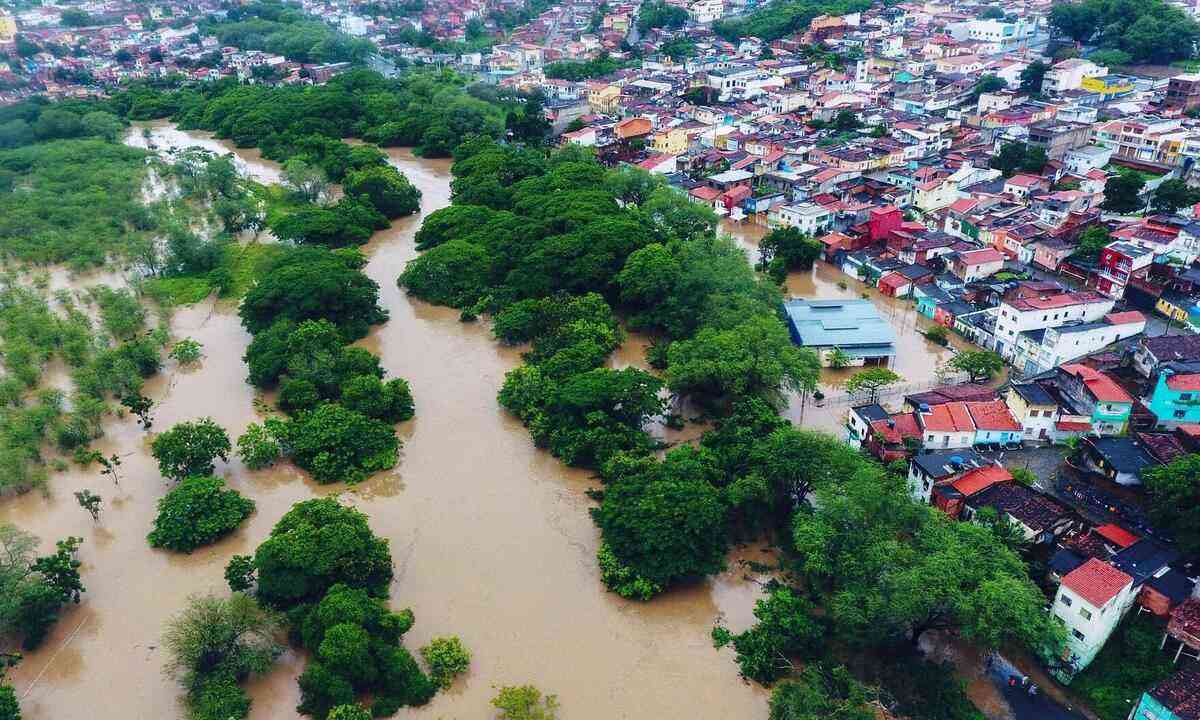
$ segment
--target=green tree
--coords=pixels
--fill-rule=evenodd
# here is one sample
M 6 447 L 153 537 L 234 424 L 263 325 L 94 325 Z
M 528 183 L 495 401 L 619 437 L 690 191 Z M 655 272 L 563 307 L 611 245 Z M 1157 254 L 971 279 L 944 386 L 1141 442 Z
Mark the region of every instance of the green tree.
M 801 232 L 796 227 L 774 229 L 759 241 L 759 270 L 774 270 L 777 266 L 783 270 L 790 271 L 811 269 L 814 263 L 821 256 L 822 246 L 820 242 Z M 783 279 L 783 273 L 772 272 L 778 281 Z
M 492 700 L 492 704 L 499 712 L 498 720 L 557 720 L 559 705 L 556 695 L 543 695 L 540 690 L 530 685 L 523 686 L 505 686 L 500 688 L 497 694 Z
M 743 676 L 764 684 L 769 684 L 795 670 L 795 659 L 802 657 L 809 657 L 818 650 L 825 631 L 813 616 L 814 606 L 810 601 L 786 587 L 776 587 L 770 594 L 756 602 L 754 614 L 758 622 L 750 629 L 734 636 L 720 626 L 713 630 L 714 643 L 719 647 L 732 642 Z
M 1169 179 L 1161 183 L 1152 193 L 1151 206 L 1155 211 L 1164 212 L 1173 212 L 1181 208 L 1194 205 L 1200 201 L 1200 190 L 1190 187 L 1183 179 Z
M 662 464 L 649 458 L 613 461 L 622 465 L 620 474 L 609 482 L 600 506 L 591 511 L 605 543 L 621 564 L 629 567 L 640 577 L 663 588 L 684 579 L 706 575 L 722 568 L 727 544 L 725 508 L 718 490 L 690 472 L 693 468 L 689 461 L 690 447 L 670 452 Z
M 300 467 L 310 472 L 319 483 L 341 482 L 356 483 L 365 479 L 370 474 L 393 467 L 398 460 L 400 442 L 390 425 L 334 403 L 322 403 L 310 412 L 305 412 L 285 425 L 281 425 L 277 434 L 287 455 Z
M 210 418 L 203 418 L 199 420 L 180 423 L 155 438 L 151 445 L 152 454 L 158 462 L 160 472 L 163 476 L 178 481 L 193 476 L 211 475 L 215 469 L 214 460 L 218 458 L 227 462 L 231 446 L 229 438 L 225 431 Z
M 873 702 L 877 693 L 854 679 L 845 668 L 839 667 L 831 670 L 822 665 L 815 664 L 805 668 L 798 678 L 780 684 L 773 690 L 770 702 L 770 720 L 873 720 L 879 715 Z
M 1177 458 L 1168 464 L 1150 468 L 1143 473 L 1143 479 L 1149 498 L 1149 510 L 1155 526 L 1173 535 L 1183 553 L 1200 552 L 1200 482 L 1200 454 L 1192 453 Z
M 251 423 L 247 428 L 245 433 L 237 439 L 237 446 L 238 454 L 243 463 L 248 469 L 255 470 L 266 468 L 274 464 L 281 454 L 281 448 L 275 437 L 262 425 Z
M 948 364 L 953 369 L 968 373 L 971 382 L 986 382 L 1004 369 L 1005 364 L 1003 358 L 995 352 L 980 350 L 976 351 L 965 351 L 957 353 Z
M 874 367 L 857 372 L 845 381 L 844 386 L 847 393 L 854 394 L 864 393 L 869 397 L 871 402 L 875 402 L 881 390 L 888 386 L 903 380 L 902 376 L 887 368 L 881 367 Z
M 1023 69 L 1020 74 L 1020 83 L 1019 88 L 1020 92 L 1030 95 L 1040 95 L 1044 77 L 1050 66 L 1040 60 L 1034 60 Z
M 1126 214 L 1135 212 L 1143 208 L 1143 203 L 1140 196 L 1146 182 L 1139 173 L 1131 172 L 1120 172 L 1107 180 L 1104 189 L 1104 199 L 1102 203 L 1102 208 L 1111 212 Z
M 215 477 L 192 476 L 182 479 L 177 486 L 158 502 L 158 514 L 154 522 L 154 527 L 147 537 L 152 546 L 188 553 L 199 547 L 210 544 L 232 532 L 254 511 L 255 503 L 233 490 L 225 489 L 223 480 Z
M 419 210 L 421 194 L 397 169 L 390 165 L 368 167 L 349 173 L 343 181 L 343 188 L 347 196 L 353 197 L 369 201 L 372 206 L 386 217 L 393 218 L 411 214 Z
M 172 348 L 168 356 L 176 361 L 181 365 L 189 365 L 198 361 L 202 355 L 203 347 L 199 342 L 191 338 L 183 338 L 176 342 Z
M 374 596 L 384 596 L 393 576 L 393 567 L 387 540 L 376 537 L 369 528 L 366 516 L 354 509 L 340 505 L 334 497 L 298 502 L 276 525 L 268 538 L 256 550 L 253 564 L 258 584 L 257 597 L 268 605 L 285 610 L 300 604 L 317 601 L 335 584 L 342 583 L 353 588 L 361 588 Z M 249 569 L 242 566 L 237 576 L 245 578 Z
M 330 711 L 327 717 L 328 720 L 371 720 L 371 713 L 358 705 L 347 704 L 335 707 Z
M 228 597 L 209 595 L 194 596 L 189 599 L 186 607 L 168 622 L 162 638 L 168 654 L 167 671 L 178 678 L 188 687 L 193 687 L 207 676 L 225 673 L 238 677 L 267 671 L 283 649 L 276 640 L 280 630 L 279 619 L 245 595 L 236 593 Z
M 370 326 L 387 319 L 387 314 L 378 304 L 379 286 L 361 271 L 364 260 L 356 251 L 330 251 L 318 248 L 303 248 L 288 252 L 263 274 L 255 286 L 246 294 L 239 311 L 243 325 L 253 333 L 259 333 L 281 319 L 296 321 L 326 319 L 338 326 L 344 337 L 349 340 L 365 336 Z
M 307 202 L 318 202 L 328 189 L 328 181 L 323 170 L 319 167 L 311 165 L 301 157 L 291 157 L 284 163 L 282 176 L 285 184 L 301 199 Z
M 667 383 L 673 394 L 690 396 L 709 404 L 730 404 L 745 397 L 758 396 L 774 400 L 782 390 L 802 391 L 814 389 L 820 366 L 811 351 L 794 346 L 784 327 L 776 318 L 754 317 L 728 330 L 703 329 L 693 339 L 674 342 L 668 350 Z
M 442 637 L 432 639 L 428 645 L 422 647 L 420 651 L 429 669 L 431 680 L 442 689 L 449 689 L 455 677 L 467 671 L 470 663 L 470 654 L 458 637 Z
M 94 522 L 98 522 L 98 518 L 101 511 L 101 497 L 87 489 L 75 492 L 74 496 L 81 508 L 85 509 L 93 519 Z
M 977 101 L 982 94 L 995 92 L 1006 88 L 1007 84 L 1004 80 L 994 75 L 989 74 L 985 74 L 978 79 L 972 88 L 971 97 L 972 101 Z
M 1094 261 L 1098 258 L 1101 251 L 1114 240 L 1103 226 L 1094 225 L 1088 227 L 1080 234 L 1076 248 L 1073 252 L 1072 256 Z

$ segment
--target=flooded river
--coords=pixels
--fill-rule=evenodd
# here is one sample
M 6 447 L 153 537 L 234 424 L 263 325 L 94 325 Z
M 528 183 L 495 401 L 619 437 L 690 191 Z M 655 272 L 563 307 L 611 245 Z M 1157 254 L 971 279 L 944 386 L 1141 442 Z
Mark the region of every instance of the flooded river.
M 530 683 L 559 696 L 566 720 L 676 718 L 756 720 L 767 717 L 766 692 L 740 681 L 730 651 L 714 651 L 708 632 L 721 616 L 735 629 L 747 627 L 759 588 L 735 561 L 725 573 L 647 604 L 627 602 L 602 589 L 595 564 L 598 532 L 587 515 L 589 474 L 569 469 L 532 445 L 526 430 L 499 408 L 494 398 L 505 373 L 520 362 L 518 352 L 497 346 L 484 323 L 461 324 L 457 312 L 408 299 L 394 280 L 414 252 L 411 238 L 422 219 L 418 216 L 397 222 L 365 248 L 391 319 L 361 342 L 380 355 L 388 371 L 411 381 L 418 415 L 399 429 L 406 444 L 398 467 L 353 488 L 314 485 L 290 465 L 251 473 L 234 460 L 217 466 L 230 485 L 257 502 L 257 511 L 236 534 L 188 556 L 152 550 L 146 543 L 157 501 L 168 489 L 148 454 L 149 436 L 131 419 L 112 419 L 97 450 L 124 456 L 119 488 L 93 470 L 72 470 L 52 476 L 49 497 L 36 493 L 0 500 L 0 518 L 39 535 L 44 550 L 64 535 L 81 535 L 85 599 L 65 613 L 49 640 L 12 674 L 27 720 L 97 720 L 182 718 L 179 686 L 162 674 L 161 628 L 192 593 L 226 592 L 221 572 L 230 555 L 251 552 L 282 514 L 299 500 L 336 492 L 369 515 L 375 532 L 390 539 L 396 570 L 391 605 L 413 608 L 418 622 L 405 641 L 413 651 L 434 636 L 458 634 L 473 653 L 471 671 L 425 708 L 400 711 L 399 718 L 492 718 L 489 701 L 498 685 Z M 175 314 L 172 332 L 203 342 L 205 356 L 196 369 L 180 370 L 171 363 L 144 391 L 156 401 L 155 431 L 181 421 L 210 415 L 235 437 L 258 418 L 241 356 L 249 340 L 232 308 L 209 301 Z M 294 718 L 302 660 L 290 653 L 270 675 L 250 682 L 255 720 Z M 391 151 L 392 160 L 423 193 L 424 213 L 449 203 L 449 164 Z M 183 133 L 159 122 L 150 131 L 158 148 L 196 144 L 225 153 L 231 147 L 202 133 Z M 278 167 L 250 151 L 237 151 L 240 168 L 260 181 L 278 178 Z M 94 524 L 71 495 L 88 487 L 105 499 L 100 521 Z

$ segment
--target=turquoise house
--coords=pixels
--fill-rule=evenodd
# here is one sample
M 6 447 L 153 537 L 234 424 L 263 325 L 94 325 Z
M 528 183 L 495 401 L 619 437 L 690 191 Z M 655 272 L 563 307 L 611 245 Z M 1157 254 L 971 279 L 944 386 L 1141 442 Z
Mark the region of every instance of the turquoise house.
M 930 319 L 935 319 L 939 303 L 950 302 L 953 298 L 934 283 L 914 286 L 913 295 L 916 301 L 916 308 L 918 313 Z
M 1190 423 L 1200 423 L 1200 362 L 1172 362 L 1161 365 L 1156 385 L 1147 405 L 1149 410 L 1156 416 L 1158 426 L 1172 427 L 1176 425 Z
M 1148 692 L 1144 692 L 1137 706 L 1129 716 L 1129 720 L 1193 720 L 1200 716 L 1200 668 L 1184 666 Z

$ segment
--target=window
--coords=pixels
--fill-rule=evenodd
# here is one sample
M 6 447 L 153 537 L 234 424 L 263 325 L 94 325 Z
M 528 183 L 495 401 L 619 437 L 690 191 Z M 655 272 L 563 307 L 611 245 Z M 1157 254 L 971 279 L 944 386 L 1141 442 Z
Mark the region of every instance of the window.
M 1072 629 L 1072 635 L 1077 639 L 1081 641 L 1085 640 L 1086 636 L 1082 633 L 1076 629 Z
M 1186 410 L 1178 410 L 1174 412 L 1174 418 L 1179 419 L 1185 418 L 1186 414 Z
M 1081 607 L 1079 611 L 1080 616 L 1087 620 L 1092 620 L 1092 613 L 1085 608 Z
M 1193 398 L 1191 393 L 1181 393 L 1179 400 L 1185 402 L 1189 401 Z
M 1065 605 L 1069 607 L 1073 604 L 1069 596 L 1064 594 L 1060 596 L 1060 601 Z

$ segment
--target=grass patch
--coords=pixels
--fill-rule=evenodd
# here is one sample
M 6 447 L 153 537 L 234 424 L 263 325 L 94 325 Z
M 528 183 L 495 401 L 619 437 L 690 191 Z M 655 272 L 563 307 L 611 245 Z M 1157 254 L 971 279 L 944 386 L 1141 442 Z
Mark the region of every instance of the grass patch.
M 1172 673 L 1174 668 L 1170 654 L 1158 650 L 1165 627 L 1165 622 L 1148 614 L 1140 615 L 1132 613 L 1118 627 L 1096 658 L 1071 684 L 1071 690 L 1083 699 L 1102 720 L 1125 720 L 1131 707 L 1137 703 L 1142 693 Z
M 252 287 L 266 266 L 287 250 L 287 246 L 276 243 L 262 243 L 255 241 L 244 245 L 232 244 L 226 247 L 221 269 L 228 272 L 229 282 L 222 293 L 222 297 L 241 298 Z
M 161 304 L 167 306 L 190 305 L 201 301 L 208 297 L 213 289 L 211 282 L 205 277 L 186 277 L 154 278 L 146 280 L 143 286 L 144 293 Z

